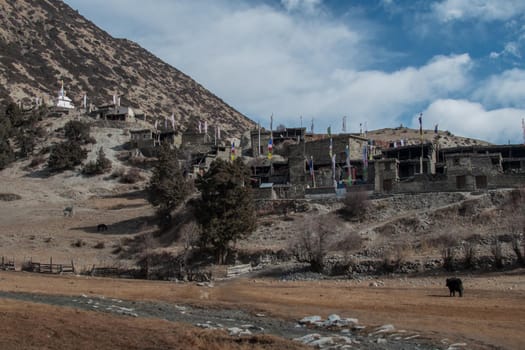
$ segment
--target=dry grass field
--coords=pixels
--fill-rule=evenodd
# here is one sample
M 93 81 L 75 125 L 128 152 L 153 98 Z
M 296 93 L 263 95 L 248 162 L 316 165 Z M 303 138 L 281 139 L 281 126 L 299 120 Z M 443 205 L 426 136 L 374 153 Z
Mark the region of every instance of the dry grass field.
M 369 327 L 391 323 L 398 329 L 410 330 L 432 339 L 438 344 L 444 339 L 454 342 L 465 342 L 468 349 L 520 349 L 525 342 L 525 335 L 522 330 L 525 317 L 525 284 L 524 271 L 516 271 L 512 274 L 475 276 L 463 276 L 466 292 L 463 298 L 450 298 L 441 277 L 432 277 L 383 279 L 379 287 L 371 287 L 367 282 L 347 281 L 283 282 L 272 279 L 246 278 L 218 282 L 211 288 L 189 283 L 181 284 L 166 282 L 123 280 L 69 276 L 49 276 L 15 272 L 0 272 L 0 290 L 32 293 L 79 296 L 83 294 L 130 300 L 145 300 L 192 305 L 213 310 L 219 308 L 243 309 L 253 313 L 263 313 L 270 317 L 297 320 L 309 315 L 320 315 L 324 317 L 332 313 L 358 318 L 360 323 Z M 10 328 L 7 336 L 0 340 L 1 348 L 16 348 L 15 344 L 21 344 L 21 348 L 39 348 L 40 343 L 51 349 L 63 348 L 64 344 L 76 344 L 76 348 L 165 348 L 194 348 L 198 349 L 251 348 L 220 332 L 208 333 L 190 326 L 152 319 L 121 317 L 71 309 L 2 299 L 0 303 L 0 322 Z M 299 345 L 270 338 L 256 340 L 253 348 L 295 348 Z

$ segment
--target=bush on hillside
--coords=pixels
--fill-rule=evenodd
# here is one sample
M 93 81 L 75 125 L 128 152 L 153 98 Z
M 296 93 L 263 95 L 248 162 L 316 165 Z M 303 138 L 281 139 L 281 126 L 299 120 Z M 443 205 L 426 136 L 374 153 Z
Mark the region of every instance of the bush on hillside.
M 344 219 L 348 221 L 358 220 L 360 216 L 365 214 L 369 204 L 368 199 L 368 195 L 366 191 L 353 191 L 347 193 L 343 201 L 343 207 L 338 210 L 338 214 Z
M 131 168 L 119 178 L 121 183 L 132 184 L 144 180 L 144 177 L 140 174 L 140 170 L 137 168 Z
M 110 160 L 106 157 L 102 147 L 99 150 L 96 161 L 91 161 L 86 164 L 85 165 L 82 170 L 82 173 L 89 176 L 93 175 L 97 175 L 105 173 L 111 169 L 112 165 Z
M 64 127 L 64 133 L 66 138 L 71 141 L 75 141 L 82 144 L 92 143 L 96 143 L 96 140 L 90 136 L 90 126 L 87 124 L 80 121 L 73 120 L 66 123 Z
M 87 151 L 85 150 L 77 143 L 69 141 L 67 141 L 56 145 L 53 147 L 50 155 L 48 161 L 48 168 L 52 171 L 61 171 L 69 169 L 72 169 L 76 166 L 81 164 L 83 160 L 87 159 Z

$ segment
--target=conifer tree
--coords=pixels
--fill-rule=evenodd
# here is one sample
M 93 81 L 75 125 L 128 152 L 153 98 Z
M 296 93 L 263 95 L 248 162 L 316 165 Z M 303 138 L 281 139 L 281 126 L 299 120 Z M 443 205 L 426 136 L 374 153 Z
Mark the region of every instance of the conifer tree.
M 202 229 L 201 233 L 200 242 L 201 247 L 211 246 L 215 252 L 218 263 L 224 264 L 231 244 L 247 236 L 256 229 L 256 214 L 250 184 L 250 172 L 239 157 L 233 163 L 218 159 L 212 163 L 208 172 L 197 179 L 196 185 L 201 193 L 201 198 L 195 202 L 195 216 Z
M 112 165 L 111 160 L 106 157 L 105 152 L 104 152 L 102 147 L 100 147 L 97 156 L 96 165 L 96 169 L 97 169 L 99 173 L 104 173 L 111 169 Z
M 168 214 L 179 205 L 183 203 L 190 193 L 191 188 L 182 171 L 178 161 L 176 149 L 172 149 L 168 143 L 162 143 L 158 152 L 158 160 L 156 165 L 153 170 L 147 190 L 148 200 L 154 207 L 158 207 L 159 214 Z

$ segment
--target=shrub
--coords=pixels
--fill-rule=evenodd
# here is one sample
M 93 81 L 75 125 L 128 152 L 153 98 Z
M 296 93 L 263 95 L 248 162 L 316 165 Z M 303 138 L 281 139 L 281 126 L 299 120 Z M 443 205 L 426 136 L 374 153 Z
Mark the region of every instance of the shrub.
M 42 155 L 38 155 L 38 156 L 33 157 L 29 165 L 30 168 L 33 168 L 38 166 L 44 163 L 45 163 L 46 159 Z
M 140 173 L 139 169 L 135 168 L 131 168 L 124 174 L 120 177 L 120 182 L 129 184 L 133 184 L 139 181 L 145 180 L 144 179 L 144 178 Z
M 450 247 L 444 247 L 442 250 L 443 266 L 445 270 L 450 271 L 454 270 L 454 266 L 455 252 L 454 248 L 449 246 Z
M 474 244 L 469 242 L 465 242 L 463 245 L 464 259 L 464 264 L 465 268 L 473 268 L 475 265 L 475 248 Z
M 368 198 L 366 191 L 353 191 L 347 193 L 343 201 L 343 206 L 338 212 L 340 216 L 344 219 L 349 221 L 357 219 L 365 213 L 369 205 Z
M 52 150 L 48 160 L 48 168 L 53 171 L 60 171 L 68 169 L 72 169 L 76 166 L 82 163 L 83 160 L 87 158 L 87 151 L 81 148 L 80 144 L 69 141 L 67 141 L 62 143 L 55 145 Z
M 79 239 L 75 241 L 70 244 L 74 247 L 80 248 L 81 247 L 86 245 L 86 242 L 81 239 Z
M 80 143 L 95 143 L 90 135 L 90 127 L 88 124 L 75 120 L 73 120 L 66 123 L 64 127 L 64 133 L 66 138 L 71 141 L 76 141 Z
M 330 236 L 333 234 L 335 228 L 333 226 L 333 220 L 327 220 L 322 222 L 310 220 L 307 220 L 304 224 L 303 231 L 292 244 L 291 251 L 298 262 L 308 263 L 312 271 L 317 272 L 323 272 L 325 264 L 325 259 L 328 249 Z
M 524 259 L 525 251 L 525 243 L 523 242 L 522 235 L 518 234 L 514 234 L 512 237 L 512 241 L 511 242 L 512 248 L 517 258 L 518 263 L 522 265 L 525 265 L 525 257 Z M 523 253 L 522 251 L 523 248 Z
M 383 260 L 383 269 L 387 272 L 393 272 L 400 269 L 404 262 L 405 263 L 410 251 L 410 246 L 401 243 L 397 244 L 392 248 L 389 251 L 385 256 Z
M 493 240 L 491 248 L 491 252 L 493 255 L 494 259 L 494 263 L 497 268 L 502 268 L 503 266 L 503 255 L 501 243 L 496 236 Z
M 343 239 L 337 242 L 336 243 L 333 248 L 337 250 L 340 250 L 345 252 L 358 250 L 360 249 L 362 245 L 363 239 L 356 231 L 352 231 L 344 235 Z
M 120 178 L 120 177 L 124 176 L 125 173 L 125 169 L 120 167 L 120 168 L 115 169 L 111 174 L 110 177 L 114 179 L 116 178 Z
M 86 163 L 82 169 L 82 173 L 89 176 L 99 174 L 96 162 L 94 161 L 90 161 Z
M 111 169 L 111 161 L 106 157 L 102 147 L 100 147 L 96 161 L 91 161 L 86 164 L 82 170 L 82 173 L 86 175 L 93 175 L 102 174 L 106 172 Z
M 18 200 L 22 198 L 21 196 L 13 193 L 0 193 L 0 200 L 3 201 L 11 201 Z
M 102 241 L 98 242 L 93 246 L 93 248 L 98 249 L 104 249 L 105 247 L 105 243 Z

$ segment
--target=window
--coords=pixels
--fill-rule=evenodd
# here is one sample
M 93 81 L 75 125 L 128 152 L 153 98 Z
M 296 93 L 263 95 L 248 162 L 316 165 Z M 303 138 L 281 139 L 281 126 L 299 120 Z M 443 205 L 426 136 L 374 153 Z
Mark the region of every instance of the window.
M 462 189 L 466 188 L 466 176 L 464 175 L 460 176 L 456 176 L 456 188 L 458 189 Z

